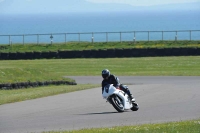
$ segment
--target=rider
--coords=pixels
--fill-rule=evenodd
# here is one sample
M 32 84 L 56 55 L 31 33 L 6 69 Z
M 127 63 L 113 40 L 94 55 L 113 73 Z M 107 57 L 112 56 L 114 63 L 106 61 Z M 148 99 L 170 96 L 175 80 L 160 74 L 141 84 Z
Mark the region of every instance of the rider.
M 104 69 L 103 71 L 102 69 L 102 75 L 103 79 L 102 84 L 102 94 L 103 92 L 104 87 L 108 84 L 113 84 L 117 89 L 118 87 L 126 93 L 127 93 L 131 100 L 133 99 L 132 94 L 131 95 L 130 91 L 127 86 L 126 86 L 122 84 L 120 84 L 119 79 L 119 78 L 112 74 L 110 72 L 108 69 Z

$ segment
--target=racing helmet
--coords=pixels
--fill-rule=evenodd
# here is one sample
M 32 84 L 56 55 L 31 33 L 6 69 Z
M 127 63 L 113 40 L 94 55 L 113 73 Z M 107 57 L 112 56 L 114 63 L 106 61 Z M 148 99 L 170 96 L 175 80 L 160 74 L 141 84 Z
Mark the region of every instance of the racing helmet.
M 104 69 L 103 71 L 102 69 L 102 76 L 105 80 L 105 78 L 110 76 L 110 71 L 108 69 Z

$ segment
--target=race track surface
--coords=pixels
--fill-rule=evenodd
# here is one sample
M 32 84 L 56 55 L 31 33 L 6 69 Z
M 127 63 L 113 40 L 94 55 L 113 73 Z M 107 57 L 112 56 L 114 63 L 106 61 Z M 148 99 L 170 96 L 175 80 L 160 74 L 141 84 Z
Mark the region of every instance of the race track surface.
M 21 133 L 49 131 L 72 130 L 85 128 L 108 127 L 126 125 L 132 125 L 148 123 L 155 123 L 184 120 L 193 119 L 200 119 L 200 77 L 135 77 L 119 76 L 121 82 L 125 84 L 129 84 L 129 88 L 133 94 L 140 108 L 137 112 L 127 111 L 123 113 L 117 113 L 115 109 L 104 99 L 102 99 L 100 87 L 92 89 L 53 96 L 38 99 L 3 105 L 0 106 L 0 133 Z M 75 79 L 78 84 L 90 83 L 99 84 L 101 83 L 101 77 L 70 77 Z

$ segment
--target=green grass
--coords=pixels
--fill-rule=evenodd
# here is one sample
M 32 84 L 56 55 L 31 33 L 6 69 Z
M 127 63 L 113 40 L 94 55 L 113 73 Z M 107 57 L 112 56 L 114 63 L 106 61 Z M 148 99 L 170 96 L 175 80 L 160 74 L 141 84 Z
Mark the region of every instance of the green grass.
M 95 59 L 68 59 L 46 60 L 30 60 L 4 61 L 0 60 L 0 83 L 11 83 L 27 81 L 36 81 L 59 80 L 71 80 L 63 78 L 63 76 L 91 76 L 101 76 L 101 70 L 108 67 L 115 75 L 138 76 L 200 76 L 200 56 L 194 56 L 186 57 L 161 57 L 129 58 L 117 58 Z M 108 49 L 117 48 L 160 48 L 183 47 L 200 48 L 200 41 L 176 41 L 178 42 L 170 41 L 152 41 L 150 42 L 138 42 L 134 43 L 130 42 L 122 42 L 96 43 L 92 44 L 87 42 L 78 43 L 76 42 L 72 42 L 65 44 L 52 44 L 54 45 L 44 44 L 39 45 L 33 44 L 28 44 L 24 45 L 20 44 L 10 45 L 0 45 L 0 52 L 19 52 L 42 51 L 72 50 Z M 95 132 L 104 133 L 132 133 L 130 132 L 139 133 L 200 133 L 200 120 L 195 120 L 191 121 L 186 121 L 170 123 L 133 126 L 114 127 L 110 128 L 86 129 L 75 131 L 64 131 L 61 133 L 91 133 Z M 78 85 L 74 86 L 62 85 L 60 86 L 51 86 L 14 90 L 0 90 L 0 105 L 8 103 L 17 102 L 32 99 L 65 93 L 97 87 L 100 85 Z M 47 132 L 50 133 L 59 133 L 57 132 Z
M 32 81 L 42 81 L 62 79 L 65 80 L 71 80 L 63 78 L 65 76 L 101 76 L 101 69 L 108 68 L 114 74 L 118 76 L 200 76 L 200 56 L 188 56 L 186 57 L 154 57 L 132 58 L 116 58 L 94 59 L 69 59 L 33 60 L 22 60 L 0 61 L 0 83 L 10 83 Z M 52 87 L 47 87 L 33 88 L 18 90 L 0 90 L 0 103 L 2 104 L 20 101 L 58 94 L 66 93 L 65 89 L 68 89 L 64 86 L 54 86 Z M 77 86 L 76 90 L 80 89 L 81 86 Z M 58 91 L 60 87 L 61 91 Z M 76 87 L 75 85 L 71 87 Z
M 123 126 L 119 127 L 103 128 L 85 129 L 73 131 L 63 131 L 55 132 L 57 131 L 47 132 L 42 132 L 45 133 L 200 133 L 200 120 L 190 120 L 190 121 L 172 122 L 160 124 L 148 124 L 133 126 Z
M 59 61 L 51 62 L 50 60 L 36 60 L 30 61 L 32 60 L 27 61 L 23 60 L 19 60 L 17 61 L 0 61 L 0 83 L 12 83 L 21 82 L 32 81 L 30 82 L 39 81 L 60 80 L 68 80 L 70 79 L 63 78 L 64 75 L 57 73 L 57 68 L 54 69 L 57 65 L 53 63 L 58 63 L 58 68 L 61 67 L 59 63 Z
M 10 83 L 30 81 L 40 81 L 55 80 L 64 79 L 63 76 L 78 76 L 76 75 L 83 76 L 101 76 L 101 69 L 108 68 L 113 73 L 117 75 L 126 76 L 200 76 L 200 56 L 188 56 L 184 57 L 154 57 L 132 58 L 118 58 L 84 59 L 58 59 L 44 60 L 46 59 L 40 60 L 13 60 L 7 61 L 0 60 L 0 83 Z
M 27 100 L 39 98 L 49 96 L 65 93 L 67 93 L 77 91 L 88 89 L 96 87 L 98 87 L 101 85 L 94 85 L 88 84 L 86 85 L 69 85 L 51 86 L 41 87 L 25 89 L 11 90 L 0 90 L 0 105 L 8 103 L 18 102 Z
M 109 43 L 103 42 L 97 42 L 93 43 L 89 42 L 67 42 L 66 44 L 64 43 L 56 43 L 52 45 L 50 44 L 38 44 L 40 45 L 34 44 L 22 44 L 4 45 L 0 45 L 0 52 L 23 52 L 42 51 L 55 51 L 62 50 L 60 51 L 67 50 L 82 50 L 101 49 L 114 49 L 119 48 L 117 49 L 126 48 L 172 48 L 176 47 L 181 48 L 179 47 L 186 48 L 184 47 L 195 48 L 199 48 L 200 46 L 200 41 L 148 41 L 139 41 L 134 43 L 132 42 L 107 42 Z

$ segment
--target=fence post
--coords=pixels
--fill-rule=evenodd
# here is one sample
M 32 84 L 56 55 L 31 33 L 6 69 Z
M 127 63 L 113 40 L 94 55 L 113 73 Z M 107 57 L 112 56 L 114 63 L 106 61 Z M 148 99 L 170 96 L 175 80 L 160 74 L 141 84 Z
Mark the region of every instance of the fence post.
M 24 34 L 23 36 L 23 46 L 24 44 Z
M 134 30 L 134 37 L 133 40 L 135 44 L 136 39 L 136 35 Z
M 191 40 L 191 34 L 192 34 L 190 29 L 190 42 Z
M 162 42 L 164 39 L 164 32 L 162 30 Z
M 177 36 L 178 38 L 177 33 L 177 32 L 176 30 L 175 41 L 177 41 Z
M 108 33 L 106 31 L 106 42 L 108 42 Z
M 93 44 L 94 41 L 94 36 L 92 31 L 92 37 L 91 40 Z
M 148 32 L 148 43 L 149 41 L 149 30 Z
M 53 43 L 53 37 L 52 33 L 50 37 L 51 41 L 51 46 Z
M 65 34 L 65 45 L 66 43 L 66 32 Z
M 37 34 L 37 45 L 39 45 L 39 34 Z
M 9 45 L 11 45 L 11 38 L 9 34 Z
M 120 41 L 122 44 L 121 35 L 121 31 L 120 34 Z
M 78 33 L 79 41 L 80 44 L 80 33 Z

